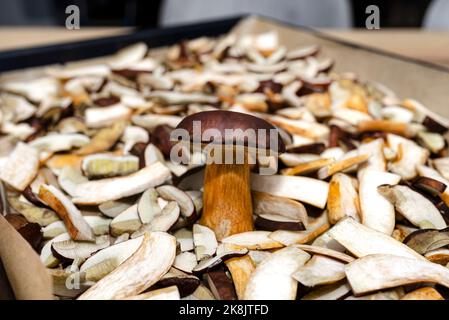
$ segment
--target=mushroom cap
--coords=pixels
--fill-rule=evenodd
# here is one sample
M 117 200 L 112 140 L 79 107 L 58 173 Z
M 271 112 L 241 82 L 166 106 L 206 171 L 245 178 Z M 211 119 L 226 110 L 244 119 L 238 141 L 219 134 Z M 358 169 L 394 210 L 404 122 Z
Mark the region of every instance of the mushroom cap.
M 219 110 L 215 111 L 206 111 L 193 114 L 184 118 L 175 129 L 183 129 L 187 131 L 191 141 L 198 138 L 193 136 L 198 133 L 194 131 L 194 123 L 198 121 L 201 125 L 200 130 L 201 135 L 200 140 L 201 143 L 207 143 L 233 145 L 242 145 L 246 147 L 251 147 L 259 149 L 264 149 L 274 151 L 281 153 L 285 151 L 285 146 L 278 131 L 273 125 L 262 119 L 248 114 L 230 111 Z M 212 136 L 208 137 L 204 135 L 206 130 L 214 130 Z M 265 136 L 258 136 L 262 129 L 265 133 Z M 254 136 L 247 135 L 253 129 Z M 219 133 L 219 137 L 215 135 L 214 132 Z

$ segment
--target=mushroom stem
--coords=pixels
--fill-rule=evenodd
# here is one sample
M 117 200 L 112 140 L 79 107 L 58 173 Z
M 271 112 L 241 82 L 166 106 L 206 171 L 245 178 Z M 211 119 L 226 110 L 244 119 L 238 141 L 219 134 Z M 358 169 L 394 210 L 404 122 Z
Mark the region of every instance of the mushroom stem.
M 250 165 L 246 162 L 243 164 L 208 164 L 205 171 L 203 209 L 203 213 L 199 223 L 213 229 L 218 240 L 220 240 L 234 234 L 253 230 L 252 203 L 250 185 Z

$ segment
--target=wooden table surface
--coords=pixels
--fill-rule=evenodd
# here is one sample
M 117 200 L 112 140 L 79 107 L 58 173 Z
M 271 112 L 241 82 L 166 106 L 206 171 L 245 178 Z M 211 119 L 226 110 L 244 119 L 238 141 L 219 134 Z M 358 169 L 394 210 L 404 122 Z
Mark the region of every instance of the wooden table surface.
M 417 29 L 403 29 L 361 30 L 349 29 L 341 30 L 333 29 L 331 30 L 327 29 L 322 31 L 345 40 L 373 47 L 426 61 L 445 65 L 449 67 L 449 32 L 426 31 Z M 83 40 L 113 35 L 123 34 L 131 31 L 131 28 L 82 28 L 79 30 L 70 30 L 60 27 L 25 27 L 13 28 L 5 27 L 0 29 L 0 50 L 7 50 L 40 45 Z

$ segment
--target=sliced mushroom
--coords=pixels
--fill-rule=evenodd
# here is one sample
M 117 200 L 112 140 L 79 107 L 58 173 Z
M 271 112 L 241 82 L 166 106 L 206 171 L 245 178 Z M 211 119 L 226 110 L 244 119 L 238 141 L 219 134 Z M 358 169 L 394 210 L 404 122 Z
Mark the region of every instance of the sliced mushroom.
M 437 133 L 435 133 L 424 131 L 420 131 L 417 135 L 418 142 L 423 146 L 430 150 L 433 153 L 437 153 L 444 149 L 445 147 L 446 142 L 443 136 Z
M 142 169 L 130 175 L 123 177 L 112 178 L 95 181 L 91 181 L 78 185 L 75 191 L 75 197 L 73 198 L 73 202 L 78 204 L 91 205 L 99 204 L 107 201 L 119 199 L 139 193 L 147 189 L 161 184 L 170 177 L 170 173 L 164 165 L 158 162 Z
M 180 207 L 182 216 L 186 219 L 192 222 L 196 219 L 196 212 L 194 204 L 192 200 L 188 195 L 188 194 L 181 190 L 173 186 L 169 185 L 164 185 L 156 188 L 159 195 L 164 199 L 170 201 L 176 201 Z
M 202 274 L 214 269 L 219 266 L 226 261 L 231 260 L 236 257 L 242 257 L 248 253 L 248 249 L 228 249 L 230 250 L 225 250 L 221 252 L 217 252 L 216 256 L 202 259 L 198 264 L 196 264 L 192 271 L 193 273 L 198 274 Z
M 132 205 L 116 216 L 111 222 L 110 227 L 110 231 L 112 235 L 117 236 L 126 233 L 132 233 L 138 230 L 142 225 L 142 224 L 138 215 L 138 209 L 137 205 Z
M 235 287 L 237 296 L 240 300 L 244 299 L 245 292 L 252 273 L 255 271 L 256 266 L 252 259 L 248 254 L 244 256 L 239 258 L 233 258 L 226 261 L 226 265 L 231 274 L 232 279 Z
M 197 265 L 197 261 L 196 256 L 194 253 L 190 252 L 182 252 L 176 256 L 173 266 L 174 267 L 178 269 L 187 273 L 192 273 L 192 271 Z
M 80 184 L 88 181 L 88 179 L 82 175 L 81 171 L 77 168 L 70 166 L 65 166 L 60 171 L 57 179 L 59 185 L 65 192 L 71 196 L 75 194 L 76 187 Z
M 391 235 L 394 229 L 395 223 L 395 215 L 394 206 L 380 194 L 377 188 L 382 185 L 387 184 L 392 185 L 397 184 L 400 180 L 400 176 L 387 172 L 370 170 L 366 170 L 360 177 L 360 182 L 359 191 L 362 223 L 369 228 Z
M 337 282 L 345 278 L 345 264 L 337 260 L 327 257 L 315 255 L 302 266 L 298 268 L 292 276 L 295 279 L 303 285 L 309 287 L 313 287 L 319 285 L 332 284 Z
M 429 287 L 423 287 L 408 293 L 401 298 L 400 300 L 444 300 L 444 299 L 441 295 L 435 288 Z
M 386 254 L 374 254 L 359 259 L 349 264 L 345 268 L 346 276 L 354 294 L 358 295 L 370 292 L 376 290 L 380 290 L 413 283 L 426 282 L 437 283 L 449 288 L 449 270 L 445 267 L 423 260 L 419 260 L 405 257 Z
M 288 218 L 284 216 L 275 214 L 259 214 L 254 222 L 256 227 L 265 230 L 272 231 L 279 230 L 283 230 L 298 231 L 305 230 L 304 226 L 300 220 Z
M 193 250 L 194 248 L 193 232 L 187 229 L 183 228 L 178 230 L 174 233 L 174 235 L 178 243 L 180 244 L 180 249 L 182 252 L 189 251 Z
M 446 179 L 448 179 L 449 177 L 449 158 L 438 158 L 431 161 L 436 170 Z
M 74 260 L 79 259 L 83 260 L 89 257 L 94 253 L 109 246 L 110 244 L 109 236 L 105 235 L 97 238 L 95 242 L 76 242 L 72 240 L 60 241 L 52 243 L 52 251 L 57 257 L 61 257 L 65 260 Z
M 337 300 L 343 297 L 351 291 L 349 284 L 346 281 L 341 283 L 331 285 L 323 286 L 318 287 L 301 298 L 301 300 Z
M 215 234 L 211 229 L 205 226 L 198 224 L 193 224 L 193 240 L 195 248 L 195 252 L 198 262 L 206 258 L 213 256 L 216 251 L 218 245 Z
M 116 269 L 98 282 L 81 295 L 78 299 L 82 300 L 97 299 L 120 299 L 135 295 L 140 293 L 155 283 L 167 272 L 174 261 L 176 249 L 176 241 L 174 237 L 164 232 L 153 232 L 144 234 L 144 238 L 140 246 L 135 253 Z
M 325 179 L 330 176 L 341 171 L 343 171 L 357 165 L 361 164 L 366 161 L 369 157 L 369 155 L 365 154 L 361 154 L 363 155 L 359 155 L 342 159 L 334 163 L 331 163 L 326 166 L 322 168 L 318 171 L 318 177 L 321 179 Z
M 54 152 L 67 151 L 73 148 L 78 148 L 86 145 L 90 142 L 90 138 L 85 135 L 76 133 L 70 134 L 52 134 L 41 137 L 34 140 L 29 143 L 29 146 L 33 147 L 42 152 L 44 151 L 49 152 Z
M 204 285 L 202 285 L 200 284 L 196 289 L 194 292 L 189 295 L 188 295 L 181 299 L 183 300 L 215 300 L 215 298 L 211 291 Z
M 21 214 L 26 218 L 28 222 L 33 223 L 37 223 L 42 226 L 46 226 L 54 222 L 59 220 L 58 215 L 53 211 L 47 208 L 43 208 L 35 206 L 36 205 L 26 203 L 19 200 L 19 198 L 9 197 L 8 200 L 10 205 L 13 209 Z
M 329 235 L 335 240 L 342 245 L 356 257 L 362 257 L 374 254 L 389 254 L 422 260 L 424 259 L 421 255 L 405 245 L 385 234 L 365 226 L 348 217 L 341 220 L 329 230 Z
M 179 217 L 180 211 L 179 205 L 175 202 L 171 201 L 161 210 L 160 214 L 157 215 L 147 224 L 142 225 L 142 226 L 130 236 L 133 238 L 137 237 L 148 231 L 167 231 L 175 224 Z
M 39 154 L 37 150 L 20 141 L 2 165 L 0 173 L 0 179 L 7 183 L 11 186 L 20 191 L 23 191 L 32 181 L 38 172 L 39 164 Z
M 84 174 L 90 179 L 106 178 L 120 176 L 125 176 L 133 173 L 139 170 L 139 159 L 136 157 L 131 155 L 121 156 L 117 156 L 106 154 L 93 154 L 85 157 L 82 161 L 81 167 Z
M 443 230 L 426 229 L 422 230 L 418 230 L 411 233 L 404 239 L 404 244 L 405 244 L 420 254 L 424 254 L 430 251 L 438 249 L 449 245 L 449 232 L 445 229 Z
M 166 288 L 158 289 L 154 290 L 140 294 L 135 296 L 127 297 L 126 300 L 180 300 L 180 294 L 178 288 L 175 286 L 171 286 Z
M 77 240 L 81 240 L 94 241 L 94 236 L 93 231 L 78 209 L 74 205 L 61 191 L 50 185 L 40 185 L 39 198 L 56 212 L 63 221 L 72 239 Z
M 230 244 L 240 248 L 245 248 L 249 250 L 266 250 L 271 249 L 282 248 L 283 244 L 272 239 L 268 236 L 271 234 L 269 231 L 250 231 L 232 235 L 221 240 L 225 244 Z
M 355 260 L 354 258 L 344 253 L 328 248 L 315 245 L 297 244 L 293 245 L 295 246 L 306 252 L 318 255 L 320 255 L 328 257 L 347 263 L 351 262 Z
M 76 154 L 80 155 L 84 155 L 102 152 L 107 151 L 113 146 L 122 135 L 125 129 L 125 123 L 120 121 L 113 124 L 112 126 L 100 129 L 92 138 L 89 144 L 87 144 L 76 151 Z
M 293 300 L 296 298 L 297 286 L 297 282 L 291 277 L 293 273 L 310 259 L 310 255 L 300 249 L 293 247 L 287 247 L 275 252 L 259 264 L 251 275 L 245 290 L 244 300 L 265 300 L 269 299 L 284 300 Z
M 442 216 L 433 203 L 417 192 L 414 191 L 406 186 L 398 185 L 394 186 L 388 185 L 382 185 L 378 187 L 379 193 L 391 202 L 399 213 L 412 223 L 421 228 L 429 228 L 442 229 L 447 226 Z
M 177 126 L 182 119 L 182 118 L 178 116 L 168 115 L 144 114 L 146 115 L 136 115 L 132 117 L 132 122 L 138 126 L 142 127 L 148 130 L 154 130 L 157 126 L 162 125 L 168 125 L 173 128 Z
M 226 274 L 223 270 L 213 270 L 205 275 L 205 279 L 210 289 L 214 296 L 218 300 L 237 300 L 237 297 L 234 286 L 232 281 Z
M 138 213 L 142 223 L 145 224 L 151 222 L 155 217 L 161 213 L 161 209 L 157 201 L 158 195 L 155 188 L 150 188 L 144 192 L 138 202 Z
M 98 206 L 98 208 L 102 214 L 103 214 L 111 218 L 114 218 L 123 212 L 134 204 L 134 203 L 133 199 L 127 198 L 123 198 L 118 200 L 113 200 L 104 202 Z
M 87 108 L 85 115 L 86 120 L 86 125 L 90 128 L 99 128 L 109 126 L 119 121 L 126 120 L 131 116 L 131 110 L 127 107 L 121 104 L 117 104 L 108 107 L 92 108 Z
M 264 192 L 272 195 L 295 199 L 307 203 L 320 208 L 324 208 L 326 204 L 327 200 L 329 186 L 326 182 L 311 178 L 306 177 L 288 176 L 275 175 L 269 176 L 252 174 L 251 178 L 252 182 L 251 186 L 253 191 Z
M 53 254 L 51 249 L 53 243 L 62 241 L 66 241 L 71 239 L 69 234 L 68 233 L 64 233 L 55 237 L 47 242 L 43 247 L 40 254 L 40 259 L 43 264 L 48 268 L 52 268 L 58 265 L 59 261 Z
M 290 168 L 284 169 L 280 172 L 285 175 L 297 175 L 308 174 L 312 172 L 317 171 L 324 167 L 329 165 L 335 161 L 333 159 L 325 158 L 318 158 L 318 159 L 302 163 L 296 165 L 292 168 Z
M 110 66 L 114 69 L 120 69 L 128 67 L 133 64 L 143 59 L 147 52 L 148 48 L 145 43 L 140 42 L 133 45 L 124 48 L 120 50 L 113 56 L 108 61 Z
M 150 289 L 154 289 L 166 287 L 174 285 L 178 288 L 181 297 L 187 296 L 191 294 L 200 286 L 201 282 L 196 276 L 186 273 L 175 268 L 171 268 L 167 273 L 163 275 L 159 281 Z

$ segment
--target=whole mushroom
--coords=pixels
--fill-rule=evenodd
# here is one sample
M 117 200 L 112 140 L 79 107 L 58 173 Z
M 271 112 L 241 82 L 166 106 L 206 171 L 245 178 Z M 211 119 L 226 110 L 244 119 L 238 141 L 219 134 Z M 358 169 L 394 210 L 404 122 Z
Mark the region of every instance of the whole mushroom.
M 284 151 L 285 147 L 276 128 L 262 119 L 251 115 L 237 112 L 219 110 L 217 111 L 208 111 L 196 113 L 185 118 L 179 123 L 176 129 L 183 129 L 187 131 L 190 141 L 201 143 L 203 150 L 208 150 L 213 152 L 206 152 L 207 156 L 205 172 L 203 200 L 204 206 L 200 223 L 214 230 L 218 241 L 234 234 L 253 230 L 253 215 L 250 184 L 250 169 L 255 157 L 263 151 L 268 151 L 272 155 Z M 217 150 L 223 154 L 217 156 Z

